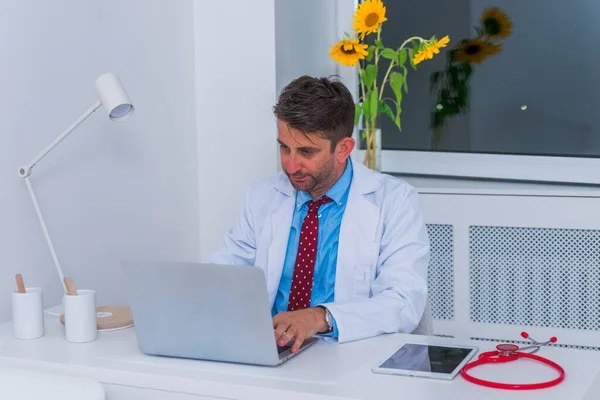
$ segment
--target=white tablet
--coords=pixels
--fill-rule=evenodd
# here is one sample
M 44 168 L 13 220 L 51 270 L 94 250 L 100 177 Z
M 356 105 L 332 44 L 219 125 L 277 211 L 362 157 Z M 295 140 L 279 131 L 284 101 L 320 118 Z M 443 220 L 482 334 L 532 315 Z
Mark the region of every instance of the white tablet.
M 378 363 L 372 370 L 376 373 L 423 377 L 437 379 L 452 380 L 472 357 L 477 352 L 478 348 L 473 346 L 451 345 L 433 345 L 410 343 L 406 343 Z

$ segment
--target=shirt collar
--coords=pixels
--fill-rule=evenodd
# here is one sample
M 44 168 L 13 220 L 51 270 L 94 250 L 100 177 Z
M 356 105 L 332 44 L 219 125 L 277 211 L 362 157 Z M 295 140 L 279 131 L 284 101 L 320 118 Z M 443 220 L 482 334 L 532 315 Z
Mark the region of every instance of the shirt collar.
M 347 192 L 350 186 L 352 179 L 352 163 L 347 160 L 345 169 L 343 174 L 338 180 L 325 194 L 326 195 L 333 200 L 336 204 L 341 205 L 342 198 Z M 298 191 L 296 198 L 298 206 L 304 205 L 307 201 L 312 201 L 312 198 L 308 192 L 302 191 Z

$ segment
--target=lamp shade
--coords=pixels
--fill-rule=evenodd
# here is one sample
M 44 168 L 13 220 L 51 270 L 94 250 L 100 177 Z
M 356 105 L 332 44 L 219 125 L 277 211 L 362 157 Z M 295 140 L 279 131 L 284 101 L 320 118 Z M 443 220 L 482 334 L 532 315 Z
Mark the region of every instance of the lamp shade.
M 96 89 L 99 98 L 101 102 L 108 114 L 110 119 L 114 121 L 123 121 L 133 114 L 134 110 L 134 107 L 129 98 L 117 75 L 113 73 L 107 73 L 97 78 L 95 82 Z

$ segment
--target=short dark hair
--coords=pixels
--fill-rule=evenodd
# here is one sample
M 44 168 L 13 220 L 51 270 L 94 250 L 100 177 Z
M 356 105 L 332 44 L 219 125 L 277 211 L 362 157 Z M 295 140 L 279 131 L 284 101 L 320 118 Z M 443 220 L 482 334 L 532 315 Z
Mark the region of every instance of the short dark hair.
M 283 121 L 290 127 L 298 130 L 306 134 L 318 134 L 332 142 L 331 152 L 339 142 L 342 138 L 352 136 L 354 126 L 355 110 L 354 101 L 350 92 L 345 85 L 334 77 L 330 78 L 316 78 L 304 75 L 294 80 L 282 89 L 277 103 L 273 108 L 273 112 L 278 119 Z

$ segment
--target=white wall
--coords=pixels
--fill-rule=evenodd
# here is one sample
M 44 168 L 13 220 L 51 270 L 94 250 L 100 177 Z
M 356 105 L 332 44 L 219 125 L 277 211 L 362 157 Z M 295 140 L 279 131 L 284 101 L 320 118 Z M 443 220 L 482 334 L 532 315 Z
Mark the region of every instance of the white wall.
M 275 40 L 275 0 L 267 0 L 255 2 L 236 1 L 228 5 L 225 10 L 221 2 L 202 0 L 195 0 L 194 5 L 195 36 L 196 114 L 198 137 L 197 149 L 198 157 L 198 180 L 200 196 L 200 241 L 202 258 L 206 257 L 221 245 L 223 235 L 236 221 L 245 191 L 252 182 L 265 178 L 277 171 L 276 121 L 271 111 L 276 99 Z
M 137 109 L 132 119 L 120 124 L 111 123 L 101 108 L 34 169 L 32 180 L 66 274 L 73 277 L 79 287 L 97 289 L 99 304 L 122 304 L 126 299 L 119 277 L 119 260 L 126 258 L 171 258 L 193 260 L 199 258 L 198 166 L 194 111 L 194 19 L 192 1 L 144 0 L 85 2 L 74 0 L 41 1 L 25 0 L 0 1 L 0 94 L 0 322 L 10 318 L 10 292 L 14 287 L 14 273 L 21 272 L 28 284 L 43 286 L 47 306 L 59 303 L 62 290 L 24 184 L 17 174 L 18 166 L 28 162 L 96 100 L 93 84 L 94 78 L 108 70 L 118 73 Z
M 336 1 L 310 0 L 275 0 L 276 61 L 277 93 L 292 80 L 302 75 L 307 75 L 316 77 L 329 76 L 337 73 L 336 65 L 329 56 L 330 47 L 338 41 L 336 18 Z
M 240 205 L 246 190 L 251 183 L 271 175 L 280 169 L 276 139 L 276 125 L 272 110 L 281 89 L 292 80 L 304 74 L 315 76 L 327 76 L 338 73 L 336 66 L 328 55 L 330 46 L 337 42 L 336 1 L 308 0 L 272 0 L 257 2 L 234 2 L 227 10 L 227 18 L 206 18 L 206 15 L 221 15 L 223 6 L 219 3 L 195 0 L 196 42 L 196 112 L 198 131 L 198 152 L 200 196 L 200 240 L 202 257 L 206 257 L 221 245 L 223 235 L 237 220 Z M 208 32 L 215 33 L 218 40 L 206 40 Z

